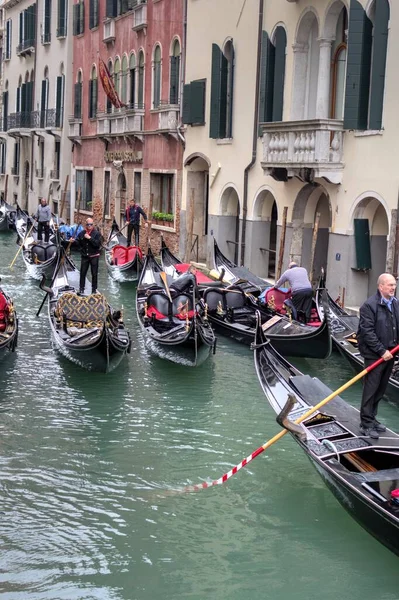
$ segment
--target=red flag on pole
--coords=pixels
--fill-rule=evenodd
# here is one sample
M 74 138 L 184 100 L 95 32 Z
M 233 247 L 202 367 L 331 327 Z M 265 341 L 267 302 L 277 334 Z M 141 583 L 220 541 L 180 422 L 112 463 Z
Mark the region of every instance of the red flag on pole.
M 117 108 L 127 107 L 127 105 L 121 101 L 115 88 L 114 82 L 108 70 L 106 65 L 102 59 L 103 58 L 99 58 L 99 73 L 103 88 L 106 95 L 112 104 Z

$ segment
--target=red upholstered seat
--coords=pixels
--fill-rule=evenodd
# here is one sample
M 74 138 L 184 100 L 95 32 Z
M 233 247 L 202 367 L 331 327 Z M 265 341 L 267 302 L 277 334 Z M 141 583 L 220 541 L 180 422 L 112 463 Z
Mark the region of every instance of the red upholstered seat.
M 133 261 L 137 254 L 142 258 L 142 252 L 140 248 L 135 246 L 127 247 L 120 245 L 115 245 L 112 250 L 112 258 L 113 264 L 118 265 L 123 265 L 129 262 Z
M 168 316 L 161 313 L 156 307 L 152 305 L 147 310 L 147 316 L 150 317 L 154 316 L 154 318 L 160 320 L 169 318 L 168 317 Z
M 9 308 L 7 300 L 4 295 L 0 292 L 0 332 L 5 331 L 7 323 L 6 322 L 9 312 Z
M 274 301 L 275 310 L 281 314 L 285 314 L 286 310 L 284 306 L 284 301 L 291 297 L 291 289 L 286 292 L 279 289 L 271 288 L 265 292 L 265 302 L 268 303 Z
M 213 280 L 198 270 L 196 270 L 196 278 L 197 284 L 208 283 L 212 282 Z M 188 270 L 192 265 L 188 263 L 180 263 L 175 265 L 175 268 L 178 273 L 182 274 L 187 272 Z

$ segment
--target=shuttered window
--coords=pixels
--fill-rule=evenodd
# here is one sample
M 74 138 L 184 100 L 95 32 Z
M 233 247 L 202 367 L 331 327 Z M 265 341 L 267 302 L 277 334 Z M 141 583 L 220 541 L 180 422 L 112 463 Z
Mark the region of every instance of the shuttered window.
M 170 104 L 179 104 L 179 94 L 180 72 L 180 43 L 176 40 L 173 47 L 173 53 L 170 59 L 170 85 L 169 100 Z
M 98 14 L 99 10 L 99 0 L 90 0 L 89 9 L 89 28 L 92 29 L 98 27 L 99 22 L 99 18 Z
M 283 117 L 286 47 L 287 42 L 286 33 L 283 27 L 277 27 L 273 45 L 266 31 L 262 31 L 261 65 L 259 99 L 259 123 L 265 122 L 281 121 Z M 260 136 L 262 131 L 259 131 Z
M 156 46 L 154 53 L 153 79 L 153 108 L 157 108 L 160 106 L 161 98 L 161 50 L 159 46 Z
M 344 117 L 344 128 L 357 130 L 376 129 L 382 129 L 383 102 L 384 98 L 386 59 L 388 38 L 389 6 L 388 0 L 375 0 L 371 8 L 373 23 L 368 17 L 361 4 L 356 0 L 351 0 L 349 20 L 348 51 Z
M 11 53 L 12 33 L 12 21 L 13 20 L 9 19 L 6 22 L 6 31 L 5 50 L 5 54 L 4 58 L 8 61 L 11 57 Z
M 355 241 L 356 263 L 355 269 L 360 270 L 368 270 L 372 268 L 371 256 L 370 237 L 369 223 L 368 219 L 358 219 L 354 218 L 354 235 Z
M 80 82 L 76 82 L 74 88 L 74 118 L 81 119 L 82 117 L 82 83 Z
M 82 1 L 73 5 L 73 35 L 80 35 L 84 33 L 84 2 Z
M 40 127 L 43 129 L 46 125 L 46 121 L 48 105 L 48 98 L 49 82 L 47 78 L 42 80 L 41 87 L 41 102 L 40 123 Z
M 212 45 L 211 93 L 210 122 L 210 137 L 215 139 L 220 138 L 232 137 L 233 107 L 234 73 L 234 48 L 232 42 L 227 42 L 223 53 L 217 44 Z
M 2 95 L 3 116 L 3 131 L 7 131 L 8 129 L 8 102 L 9 92 L 5 90 Z
M 97 113 L 97 80 L 95 79 L 91 79 L 93 80 L 89 80 L 89 118 L 95 118 Z
M 111 18 L 112 18 L 116 17 L 118 13 L 117 6 L 118 5 L 117 0 L 106 0 L 106 17 Z
M 44 20 L 43 24 L 42 43 L 45 44 L 51 42 L 51 4 L 52 4 L 51 0 L 44 0 Z
M 205 79 L 202 80 L 196 80 L 184 86 L 183 97 L 183 112 L 182 119 L 184 124 L 197 125 L 205 125 L 205 103 L 206 81 Z
M 131 54 L 129 61 L 129 71 L 130 75 L 129 82 L 129 105 L 134 108 L 136 97 L 136 58 L 134 54 Z
M 139 55 L 138 79 L 138 93 L 137 102 L 138 106 L 136 106 L 140 109 L 144 109 L 144 67 L 145 69 L 144 62 L 144 55 L 141 51 Z
M 57 77 L 56 84 L 56 105 L 55 126 L 61 128 L 63 121 L 64 101 L 64 75 L 62 75 Z
M 58 0 L 57 28 L 56 33 L 57 38 L 66 37 L 67 33 L 67 16 L 68 0 Z

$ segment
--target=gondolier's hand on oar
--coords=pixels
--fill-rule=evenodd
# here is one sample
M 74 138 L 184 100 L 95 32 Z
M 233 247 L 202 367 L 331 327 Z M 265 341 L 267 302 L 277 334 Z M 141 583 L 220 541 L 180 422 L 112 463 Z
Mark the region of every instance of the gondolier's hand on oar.
M 382 357 L 384 361 L 387 361 L 393 358 L 393 357 L 392 353 L 388 350 L 386 350 L 382 356 L 381 359 Z

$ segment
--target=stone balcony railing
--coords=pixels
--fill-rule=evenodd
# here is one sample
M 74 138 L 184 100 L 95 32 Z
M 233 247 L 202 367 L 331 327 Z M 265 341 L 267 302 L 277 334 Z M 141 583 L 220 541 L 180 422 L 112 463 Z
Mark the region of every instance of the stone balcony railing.
M 161 131 L 172 132 L 176 132 L 177 127 L 179 120 L 179 107 L 176 105 L 164 105 L 159 110 L 159 120 L 158 129 Z
M 134 9 L 133 16 L 132 14 L 133 20 L 132 29 L 135 31 L 139 31 L 145 29 L 147 26 L 147 5 L 143 2 L 138 2 Z
M 133 110 L 128 108 L 126 109 L 121 109 L 113 113 L 99 113 L 97 116 L 97 134 L 101 136 L 110 135 L 119 136 L 117 135 L 139 134 L 143 131 L 144 109 L 139 109 Z
M 335 184 L 341 183 L 343 174 L 343 121 L 328 119 L 315 119 L 312 120 L 262 123 L 260 126 L 263 134 L 263 154 L 262 167 L 266 174 L 280 178 L 296 176 L 311 182 L 315 178 L 324 178 L 328 181 Z
M 73 139 L 80 138 L 82 134 L 82 120 L 81 118 L 77 118 L 73 116 L 69 116 L 69 133 L 68 138 Z

